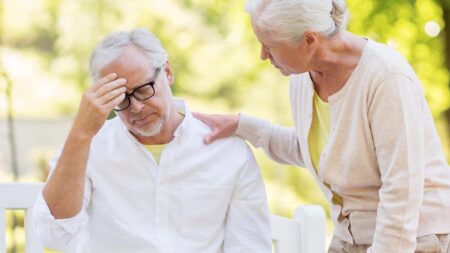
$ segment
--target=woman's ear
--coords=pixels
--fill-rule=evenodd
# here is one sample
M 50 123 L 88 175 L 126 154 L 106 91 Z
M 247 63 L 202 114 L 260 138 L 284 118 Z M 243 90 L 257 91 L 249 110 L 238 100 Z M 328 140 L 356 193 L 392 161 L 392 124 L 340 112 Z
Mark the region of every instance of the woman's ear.
M 316 48 L 318 43 L 319 37 L 318 33 L 310 31 L 306 31 L 304 34 L 304 38 L 305 44 L 309 52 Z
M 174 75 L 173 70 L 171 65 L 168 60 L 165 64 L 164 71 L 169 82 L 169 86 L 171 86 L 174 82 Z

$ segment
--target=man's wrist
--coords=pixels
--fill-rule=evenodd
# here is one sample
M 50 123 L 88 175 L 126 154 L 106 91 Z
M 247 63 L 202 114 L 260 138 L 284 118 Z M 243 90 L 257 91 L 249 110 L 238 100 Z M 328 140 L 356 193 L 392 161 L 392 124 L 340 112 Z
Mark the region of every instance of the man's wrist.
M 69 134 L 68 141 L 80 143 L 90 143 L 95 135 L 89 134 L 84 131 L 76 130 L 78 129 L 73 128 Z

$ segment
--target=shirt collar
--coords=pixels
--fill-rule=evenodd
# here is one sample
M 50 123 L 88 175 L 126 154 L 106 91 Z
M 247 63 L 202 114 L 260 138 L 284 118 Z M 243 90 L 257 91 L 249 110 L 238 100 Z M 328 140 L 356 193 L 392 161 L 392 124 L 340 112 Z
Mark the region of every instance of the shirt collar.
M 178 112 L 180 112 L 184 114 L 184 119 L 175 131 L 174 133 L 175 139 L 179 139 L 182 144 L 189 137 L 192 132 L 191 130 L 193 122 L 193 116 L 186 102 L 182 99 L 178 98 L 174 98 L 173 101 L 176 108 Z

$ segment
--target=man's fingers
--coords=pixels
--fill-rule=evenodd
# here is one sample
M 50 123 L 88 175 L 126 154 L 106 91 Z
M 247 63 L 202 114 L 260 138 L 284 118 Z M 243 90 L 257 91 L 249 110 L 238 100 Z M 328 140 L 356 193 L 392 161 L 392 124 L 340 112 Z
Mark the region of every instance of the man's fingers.
M 122 94 L 125 94 L 126 90 L 126 87 L 119 87 L 103 95 L 102 97 L 98 98 L 99 100 L 99 104 L 102 105 L 109 103 L 110 101 L 114 99 L 118 96 Z
M 102 106 L 106 107 L 110 112 L 113 109 L 122 102 L 125 98 L 125 93 L 122 93 L 116 97 L 115 98 L 111 100 L 107 103 Z
M 92 86 L 92 88 L 94 91 L 96 90 L 105 84 L 112 81 L 117 78 L 117 74 L 115 73 L 111 73 L 106 76 L 102 78 L 96 83 Z
M 116 89 L 123 87 L 125 87 L 126 81 L 127 80 L 123 78 L 119 78 L 119 79 L 114 80 L 107 83 L 102 86 L 95 92 L 95 96 L 99 98 L 104 96 L 110 92 Z

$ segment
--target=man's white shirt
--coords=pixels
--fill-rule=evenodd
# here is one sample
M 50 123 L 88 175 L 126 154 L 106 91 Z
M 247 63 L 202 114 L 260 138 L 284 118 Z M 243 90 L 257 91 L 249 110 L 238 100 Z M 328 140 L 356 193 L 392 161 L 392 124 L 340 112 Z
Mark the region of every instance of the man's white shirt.
M 93 140 L 87 165 L 83 207 L 77 216 L 66 219 L 54 219 L 41 193 L 38 198 L 33 211 L 35 229 L 44 245 L 71 253 L 122 253 L 126 252 L 141 253 L 157 252 L 162 253 L 253 253 L 272 253 L 271 242 L 270 221 L 265 190 L 258 166 L 251 151 L 244 141 L 237 137 L 230 137 L 207 145 L 203 144 L 203 137 L 210 131 L 208 127 L 193 117 L 185 103 L 179 99 L 175 101 L 185 114 L 185 118 L 175 132 L 175 139 L 167 144 L 162 154 L 159 166 L 148 151 L 127 129 L 118 117 L 107 122 Z M 50 163 L 53 171 L 59 158 L 58 153 Z

